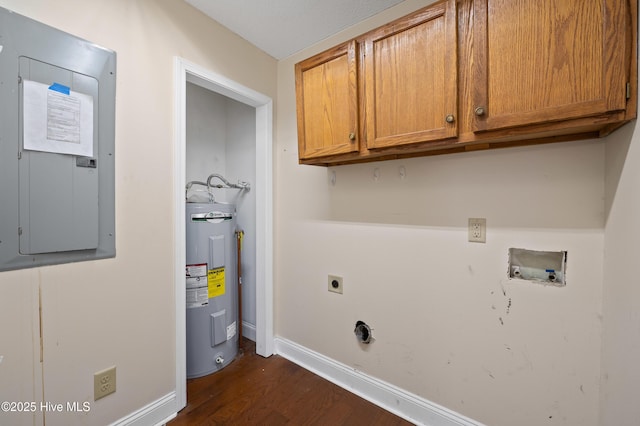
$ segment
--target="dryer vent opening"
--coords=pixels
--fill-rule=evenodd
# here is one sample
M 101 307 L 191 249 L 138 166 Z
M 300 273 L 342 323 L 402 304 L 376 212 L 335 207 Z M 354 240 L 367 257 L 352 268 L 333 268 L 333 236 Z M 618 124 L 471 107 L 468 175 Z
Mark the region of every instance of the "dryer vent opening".
M 369 344 L 372 338 L 371 332 L 371 328 L 367 324 L 362 321 L 357 321 L 355 327 L 354 332 L 357 338 L 360 343 Z

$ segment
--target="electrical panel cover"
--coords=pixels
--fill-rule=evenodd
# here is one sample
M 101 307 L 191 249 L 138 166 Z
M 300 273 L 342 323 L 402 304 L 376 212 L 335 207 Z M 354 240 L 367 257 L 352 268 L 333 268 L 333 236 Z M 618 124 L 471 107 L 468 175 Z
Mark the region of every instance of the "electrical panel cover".
M 115 52 L 0 7 L 0 271 L 45 265 L 91 260 L 115 256 L 115 116 L 116 58 Z

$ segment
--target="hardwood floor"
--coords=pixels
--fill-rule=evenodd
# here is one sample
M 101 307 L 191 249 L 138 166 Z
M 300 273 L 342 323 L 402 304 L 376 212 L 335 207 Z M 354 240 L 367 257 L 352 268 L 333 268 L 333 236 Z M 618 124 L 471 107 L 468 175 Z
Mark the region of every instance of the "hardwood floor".
M 277 355 L 265 358 L 255 354 L 255 343 L 245 338 L 242 342 L 241 350 L 235 361 L 220 371 L 211 375 L 187 381 L 187 406 L 167 426 L 198 425 L 319 425 L 355 425 L 408 425 L 412 424 L 400 418 Z

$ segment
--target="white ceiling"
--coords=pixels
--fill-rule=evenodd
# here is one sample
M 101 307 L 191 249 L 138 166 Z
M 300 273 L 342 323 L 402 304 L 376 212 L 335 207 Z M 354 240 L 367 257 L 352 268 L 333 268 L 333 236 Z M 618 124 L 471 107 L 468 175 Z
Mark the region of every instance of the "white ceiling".
M 403 1 L 404 0 L 184 0 L 276 59 L 283 59 L 336 33 Z

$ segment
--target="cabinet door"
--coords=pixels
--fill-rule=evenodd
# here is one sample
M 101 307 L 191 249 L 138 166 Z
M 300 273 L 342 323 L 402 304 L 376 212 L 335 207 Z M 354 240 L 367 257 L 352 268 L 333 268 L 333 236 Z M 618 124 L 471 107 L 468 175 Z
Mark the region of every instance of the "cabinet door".
M 299 159 L 306 159 L 358 151 L 358 102 L 356 42 L 351 41 L 295 65 Z
M 364 41 L 364 61 L 366 128 L 367 147 L 371 149 L 391 147 L 421 142 L 440 140 L 457 136 L 457 30 L 455 1 L 450 0 L 430 7 L 391 23 L 366 35 Z
M 474 131 L 490 130 L 590 116 L 624 109 L 626 105 L 626 71 L 625 58 L 629 57 L 629 45 L 625 36 L 627 10 L 625 0 L 474 0 L 473 9 L 474 77 L 473 110 L 475 114 L 473 126 Z

